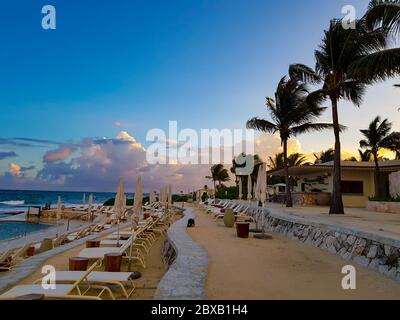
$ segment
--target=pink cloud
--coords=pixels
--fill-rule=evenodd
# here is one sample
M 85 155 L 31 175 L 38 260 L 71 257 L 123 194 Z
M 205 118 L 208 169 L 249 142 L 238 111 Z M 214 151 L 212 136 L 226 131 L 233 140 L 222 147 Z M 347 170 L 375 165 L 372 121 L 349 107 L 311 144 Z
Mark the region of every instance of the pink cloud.
M 43 161 L 46 163 L 50 163 L 52 162 L 61 161 L 67 159 L 75 150 L 75 148 L 70 146 L 61 146 L 57 149 L 48 151 L 43 157 Z

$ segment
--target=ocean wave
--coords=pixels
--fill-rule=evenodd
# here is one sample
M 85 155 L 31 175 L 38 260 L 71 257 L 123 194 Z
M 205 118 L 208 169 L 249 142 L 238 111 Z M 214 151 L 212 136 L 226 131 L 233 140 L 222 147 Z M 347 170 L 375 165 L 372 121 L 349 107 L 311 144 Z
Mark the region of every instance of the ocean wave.
M 9 201 L 1 201 L 0 204 L 11 206 L 13 206 L 24 205 L 25 201 L 23 200 L 13 200 Z

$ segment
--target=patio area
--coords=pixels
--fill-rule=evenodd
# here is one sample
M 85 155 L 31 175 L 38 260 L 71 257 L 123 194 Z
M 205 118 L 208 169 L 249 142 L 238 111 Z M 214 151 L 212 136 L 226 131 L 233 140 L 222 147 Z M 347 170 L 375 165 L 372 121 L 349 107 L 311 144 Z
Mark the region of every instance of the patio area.
M 306 206 L 302 207 L 298 206 L 291 208 L 287 208 L 280 204 L 270 203 L 266 206 L 272 209 L 276 209 L 285 214 L 306 219 L 315 223 L 319 223 L 343 227 L 363 232 L 375 234 L 379 236 L 389 238 L 400 241 L 400 215 L 396 214 L 372 212 L 368 211 L 364 208 L 345 208 L 346 215 L 329 215 L 329 207 Z

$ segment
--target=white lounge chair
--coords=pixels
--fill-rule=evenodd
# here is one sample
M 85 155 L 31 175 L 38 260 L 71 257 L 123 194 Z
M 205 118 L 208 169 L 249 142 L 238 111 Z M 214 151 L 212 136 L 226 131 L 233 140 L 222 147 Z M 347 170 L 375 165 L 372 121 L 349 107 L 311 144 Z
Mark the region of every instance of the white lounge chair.
M 127 299 L 131 296 L 135 289 L 135 286 L 133 281 L 131 272 L 109 272 L 93 271 L 87 276 L 87 280 L 89 284 L 98 284 L 117 285 L 122 291 L 124 295 Z M 57 271 L 55 279 L 57 283 L 66 283 L 78 281 L 84 275 L 85 271 Z M 43 280 L 40 278 L 34 282 L 39 283 Z
M 0 300 L 8 299 L 14 299 L 21 296 L 32 294 L 42 294 L 46 297 L 52 299 L 80 299 L 101 300 L 101 296 L 105 293 L 108 293 L 113 300 L 116 300 L 113 294 L 109 288 L 105 286 L 91 285 L 88 281 L 88 276 L 94 269 L 100 263 L 96 262 L 86 271 L 83 272 L 80 278 L 79 278 L 72 284 L 56 284 L 54 289 L 51 288 L 45 289 L 42 284 L 24 285 L 19 285 L 15 286 L 11 289 L 1 295 L 0 296 Z M 100 289 L 99 295 L 94 296 L 86 296 L 90 289 Z M 83 292 L 81 286 L 87 287 Z M 76 294 L 72 293 L 76 290 Z

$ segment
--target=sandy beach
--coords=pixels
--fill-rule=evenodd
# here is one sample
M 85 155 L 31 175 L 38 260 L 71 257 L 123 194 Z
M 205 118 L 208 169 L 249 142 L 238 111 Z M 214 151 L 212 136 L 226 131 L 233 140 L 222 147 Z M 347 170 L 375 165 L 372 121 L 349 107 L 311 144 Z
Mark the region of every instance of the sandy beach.
M 134 263 L 132 265 L 131 271 L 138 271 L 142 273 L 142 277 L 134 281 L 136 289 L 129 299 L 136 300 L 136 299 L 141 300 L 152 299 L 158 284 L 160 280 L 167 270 L 161 258 L 161 249 L 164 242 L 165 238 L 159 238 L 154 244 L 146 258 L 146 263 L 147 265 L 145 269 L 138 264 Z M 81 250 L 85 248 L 85 244 L 69 250 L 48 259 L 43 265 L 50 265 L 54 266 L 56 270 L 68 270 L 69 266 L 69 258 L 77 255 Z M 42 277 L 41 271 L 41 267 L 18 284 L 31 284 L 36 280 Z M 119 290 L 114 290 L 115 298 L 118 299 L 126 299 Z M 127 263 L 123 263 L 121 269 L 122 273 L 127 271 Z
M 357 290 L 343 290 L 341 286 L 342 276 L 341 271 L 343 266 L 352 263 L 320 249 L 300 243 L 277 234 L 273 234 L 273 240 L 241 239 L 237 238 L 235 229 L 225 228 L 221 222 L 217 223 L 200 208 L 194 207 L 196 214 L 196 227 L 188 229 L 189 235 L 207 251 L 209 260 L 209 265 L 206 283 L 207 299 L 274 299 L 386 299 L 400 299 L 400 284 L 366 268 L 355 265 L 357 272 Z

